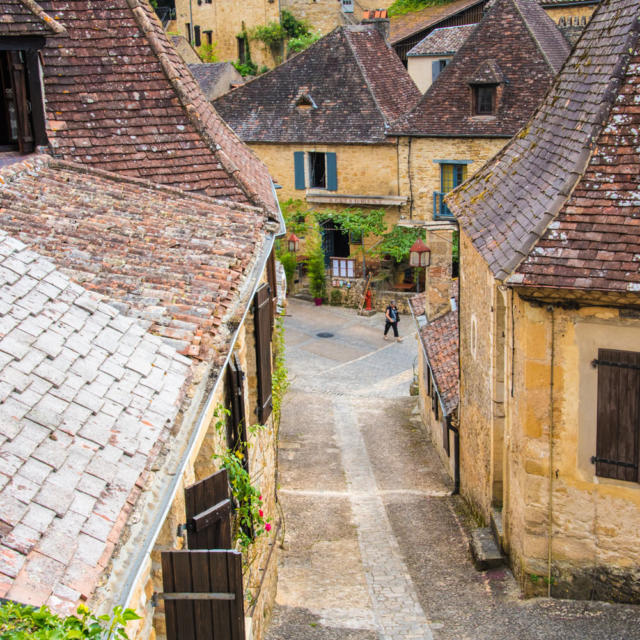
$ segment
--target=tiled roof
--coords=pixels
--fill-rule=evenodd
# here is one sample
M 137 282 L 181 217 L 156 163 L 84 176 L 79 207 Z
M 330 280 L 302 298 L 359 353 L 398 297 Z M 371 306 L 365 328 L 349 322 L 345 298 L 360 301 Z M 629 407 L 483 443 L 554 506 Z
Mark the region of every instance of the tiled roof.
M 545 101 L 522 131 L 489 163 L 448 198 L 449 205 L 458 217 L 461 225 L 498 279 L 504 279 L 517 270 L 511 281 L 543 286 L 640 291 L 640 277 L 638 273 L 640 202 L 640 161 L 637 151 L 640 141 L 640 118 L 637 105 L 640 70 L 638 5 L 636 0 L 607 0 L 597 10 Z
M 568 7 L 586 5 L 598 5 L 600 2 L 600 0 L 539 0 L 542 7 Z
M 190 376 L 190 362 L 157 337 L 148 335 L 136 320 L 127 317 L 71 281 L 50 262 L 0 230 L 0 522 L 0 596 L 35 605 L 47 604 L 59 613 L 72 613 L 80 599 L 89 597 L 109 561 L 150 467 L 170 432 Z
M 417 318 L 426 313 L 426 294 L 422 293 L 414 296 L 409 299 L 409 304 L 413 314 Z
M 420 97 L 420 93 L 397 56 L 372 25 L 339 27 L 303 52 L 291 58 L 271 71 L 226 94 L 214 102 L 216 109 L 244 141 L 252 142 L 372 143 L 384 141 L 386 125 L 413 106 Z M 301 95 L 309 95 L 315 106 L 303 109 L 295 105 Z
M 0 36 L 40 36 L 64 32 L 64 27 L 47 15 L 44 11 L 34 0 L 3 0 L 0 10 Z
M 50 144 L 53 154 L 68 160 L 209 195 L 262 206 L 276 216 L 277 206 L 267 169 L 220 118 L 205 97 L 173 46 L 167 39 L 154 12 L 146 0 L 112 0 L 101 2 L 43 0 L 42 4 L 67 30 L 67 35 L 49 38 L 44 53 L 45 88 Z
M 447 4 L 427 7 L 423 9 L 405 14 L 396 16 L 391 16 L 390 21 L 390 43 L 395 44 L 411 36 L 416 33 L 427 29 L 459 13 L 484 2 L 484 0 L 455 0 Z
M 377 9 L 375 10 L 367 10 L 363 11 L 362 18 L 370 20 L 377 19 L 388 19 L 388 13 L 386 9 Z
M 35 159 L 4 168 L 0 174 L 0 227 L 51 259 L 87 289 L 102 294 L 128 315 L 150 322 L 149 331 L 162 337 L 184 354 L 203 359 L 226 353 L 225 336 L 219 331 L 265 238 L 263 217 L 256 218 L 256 210 L 243 205 L 223 202 L 134 179 L 128 179 L 41 156 Z
M 430 366 L 433 373 L 435 384 L 443 404 L 445 415 L 450 415 L 459 405 L 459 354 L 458 311 L 450 311 L 420 328 L 420 337 L 425 349 Z
M 569 47 L 555 24 L 538 5 L 536 0 L 497 0 L 445 69 L 431 86 L 414 109 L 391 126 L 390 134 L 399 133 L 406 135 L 480 137 L 511 137 L 517 132 L 543 98 L 560 66 L 562 57 L 568 55 Z M 498 105 L 494 116 L 477 116 L 473 114 L 471 84 L 480 72 L 494 74 L 495 78 L 504 80 L 498 91 Z
M 407 54 L 408 57 L 441 55 L 453 55 L 460 47 L 470 35 L 477 25 L 473 24 L 465 25 L 439 28 L 434 30 L 412 49 Z
M 238 85 L 243 83 L 243 78 L 229 62 L 221 62 L 219 63 L 210 63 L 188 64 L 189 69 L 195 78 L 203 92 L 207 96 L 211 99 L 213 94 L 216 97 L 225 93 L 231 88 L 231 82 Z

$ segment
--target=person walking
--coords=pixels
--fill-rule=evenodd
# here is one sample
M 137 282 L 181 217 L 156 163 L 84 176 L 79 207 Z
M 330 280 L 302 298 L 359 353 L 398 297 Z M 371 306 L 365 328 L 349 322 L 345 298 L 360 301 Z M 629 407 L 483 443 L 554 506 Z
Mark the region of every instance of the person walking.
M 395 301 L 391 301 L 386 309 L 385 314 L 385 320 L 386 318 L 384 333 L 384 339 L 387 340 L 389 339 L 387 335 L 390 328 L 394 329 L 393 330 L 394 336 L 398 342 L 402 342 L 402 338 L 399 335 L 398 331 L 399 313 L 396 306 Z

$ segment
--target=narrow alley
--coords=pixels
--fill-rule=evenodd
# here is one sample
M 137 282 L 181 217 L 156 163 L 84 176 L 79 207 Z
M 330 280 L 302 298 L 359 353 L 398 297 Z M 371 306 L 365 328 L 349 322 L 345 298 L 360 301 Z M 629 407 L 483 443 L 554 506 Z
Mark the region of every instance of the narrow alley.
M 279 495 L 286 517 L 277 599 L 266 640 L 485 640 L 561 638 L 566 639 L 640 639 L 638 607 L 602 603 L 521 599 L 516 583 L 508 569 L 478 572 L 473 568 L 468 551 L 467 527 L 472 524 L 461 499 L 451 495 L 452 486 L 420 425 L 415 399 L 408 395 L 416 349 L 413 320 L 404 314 L 400 327 L 405 342 L 385 342 L 382 338 L 382 316 L 360 317 L 352 310 L 314 305 L 291 299 L 287 309 L 286 327 L 287 361 L 291 383 L 282 416 L 279 459 Z

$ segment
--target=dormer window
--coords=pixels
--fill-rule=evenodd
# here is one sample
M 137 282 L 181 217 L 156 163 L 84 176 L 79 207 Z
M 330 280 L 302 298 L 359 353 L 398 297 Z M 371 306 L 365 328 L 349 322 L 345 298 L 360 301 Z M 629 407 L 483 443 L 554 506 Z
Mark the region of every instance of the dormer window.
M 309 109 L 313 109 L 317 108 L 317 106 L 309 94 L 306 93 L 299 96 L 295 102 L 295 106 L 299 109 L 304 110 Z
M 477 85 L 472 87 L 473 91 L 473 106 L 474 114 L 479 115 L 491 115 L 495 114 L 497 85 Z

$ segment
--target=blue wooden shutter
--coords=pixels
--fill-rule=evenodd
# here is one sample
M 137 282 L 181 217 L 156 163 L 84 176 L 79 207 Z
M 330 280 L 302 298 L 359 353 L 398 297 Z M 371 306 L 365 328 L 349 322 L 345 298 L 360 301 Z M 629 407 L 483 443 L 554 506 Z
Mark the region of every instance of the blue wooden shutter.
M 304 152 L 298 151 L 294 153 L 294 163 L 295 185 L 295 190 L 304 190 L 305 188 L 304 156 L 305 156 Z
M 337 168 L 336 153 L 331 152 L 327 152 L 326 155 L 327 186 L 328 191 L 337 191 Z
M 440 60 L 436 60 L 432 61 L 432 82 L 434 82 L 440 73 L 441 69 L 440 62 Z

